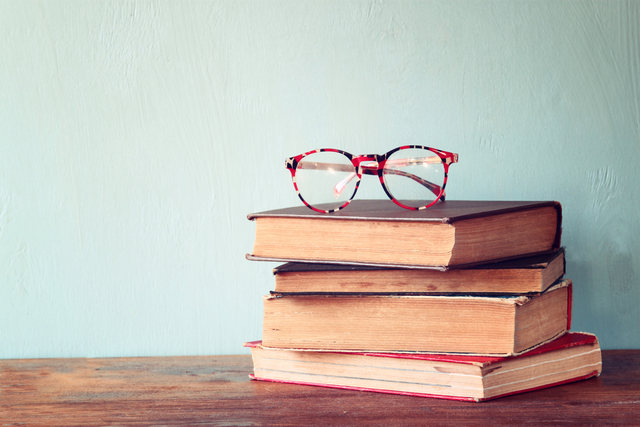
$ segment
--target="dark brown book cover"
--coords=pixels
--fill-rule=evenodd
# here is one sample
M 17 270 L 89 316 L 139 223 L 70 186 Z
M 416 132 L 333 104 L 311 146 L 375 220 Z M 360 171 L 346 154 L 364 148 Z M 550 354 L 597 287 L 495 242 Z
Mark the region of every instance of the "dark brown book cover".
M 453 223 L 457 221 L 503 213 L 554 205 L 557 209 L 561 209 L 560 203 L 556 201 L 487 201 L 449 200 L 437 203 L 428 209 L 418 210 L 412 210 L 401 208 L 390 201 L 382 200 L 355 200 L 342 210 L 329 214 L 315 212 L 304 206 L 291 207 L 249 214 L 247 219 L 251 220 L 261 217 L 291 217 L 324 219 L 328 220 L 337 218 L 342 219 L 367 220 L 412 221 L 433 221 L 447 223 Z
M 372 265 L 385 267 L 426 268 L 444 270 L 451 268 L 465 268 L 482 264 L 488 262 L 495 262 L 518 258 L 525 255 L 533 255 L 553 252 L 560 249 L 562 225 L 562 211 L 561 204 L 556 201 L 472 201 L 450 200 L 438 203 L 428 209 L 422 210 L 410 210 L 401 208 L 387 200 L 355 200 L 346 208 L 334 213 L 326 214 L 315 212 L 304 206 L 292 207 L 255 213 L 247 215 L 249 220 L 258 220 L 262 218 L 290 218 L 329 221 L 334 220 L 409 222 L 423 222 L 449 224 L 453 225 L 457 222 L 471 219 L 496 216 L 546 207 L 554 207 L 557 212 L 557 220 L 555 237 L 552 247 L 548 251 L 536 252 L 510 257 L 503 257 L 475 263 L 461 263 L 457 265 L 404 264 L 369 262 L 353 262 L 348 260 L 296 259 L 291 257 L 283 258 L 276 256 L 257 256 L 253 254 L 247 254 L 246 258 L 250 260 L 301 262 Z
M 564 254 L 564 248 L 561 248 L 554 252 L 541 254 L 503 261 L 483 264 L 472 267 L 474 269 L 537 269 L 544 268 L 552 262 L 555 258 Z M 368 270 L 369 271 L 396 269 L 400 268 L 360 265 L 321 263 L 297 262 L 289 262 L 273 268 L 273 274 L 292 272 L 317 271 L 333 271 L 337 270 L 350 271 Z

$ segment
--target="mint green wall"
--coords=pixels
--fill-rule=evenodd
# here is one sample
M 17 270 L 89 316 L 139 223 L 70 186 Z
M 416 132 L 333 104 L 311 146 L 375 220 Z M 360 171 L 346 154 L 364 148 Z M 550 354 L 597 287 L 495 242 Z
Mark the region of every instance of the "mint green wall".
M 640 2 L 636 1 L 230 1 L 41 1 L 5 0 L 0 3 L 0 358 L 217 354 L 243 353 L 242 342 L 261 338 L 262 295 L 272 289 L 271 263 L 246 262 L 244 254 L 251 251 L 254 227 L 245 217 L 250 212 L 298 204 L 283 158 L 325 145 L 357 153 L 383 152 L 406 142 L 424 144 L 460 153 L 460 163 L 451 167 L 448 194 L 450 199 L 554 199 L 562 202 L 569 277 L 575 281 L 574 329 L 597 333 L 604 348 L 640 348 Z M 376 181 L 363 182 L 363 196 L 385 198 Z

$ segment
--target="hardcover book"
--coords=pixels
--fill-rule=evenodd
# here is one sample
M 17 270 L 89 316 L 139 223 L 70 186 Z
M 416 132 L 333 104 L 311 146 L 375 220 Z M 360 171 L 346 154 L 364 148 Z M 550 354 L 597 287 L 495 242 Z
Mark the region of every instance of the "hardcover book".
M 255 372 L 250 377 L 257 380 L 396 394 L 470 401 L 477 402 L 558 385 L 589 378 L 599 375 L 602 369 L 601 354 L 597 338 L 593 334 L 577 333 L 569 333 L 535 349 L 517 356 L 505 357 L 429 354 L 366 353 L 362 352 L 339 353 L 296 349 L 276 349 L 264 347 L 260 341 L 245 343 L 251 350 Z
M 246 257 L 251 260 L 290 261 L 432 268 L 443 270 L 555 251 L 560 248 L 562 214 L 559 202 L 475 201 L 444 201 L 424 210 L 406 210 L 386 200 L 355 200 L 347 208 L 331 214 L 317 213 L 303 206 L 250 214 L 248 218 L 257 224 L 253 252 Z
M 463 269 L 451 269 L 445 272 L 429 269 L 393 268 L 353 265 L 313 263 L 287 263 L 274 268 L 275 284 L 275 292 L 285 294 L 308 293 L 370 293 L 415 294 L 419 293 L 442 294 L 529 294 L 542 292 L 565 275 L 564 248 L 552 253 L 489 264 Z
M 572 296 L 571 280 L 562 280 L 541 294 L 532 296 L 437 296 L 427 295 L 407 296 L 362 294 L 358 295 L 281 295 L 273 293 L 264 298 L 263 343 L 266 347 L 333 350 L 429 352 L 466 353 L 508 355 L 522 352 L 562 335 L 570 329 Z

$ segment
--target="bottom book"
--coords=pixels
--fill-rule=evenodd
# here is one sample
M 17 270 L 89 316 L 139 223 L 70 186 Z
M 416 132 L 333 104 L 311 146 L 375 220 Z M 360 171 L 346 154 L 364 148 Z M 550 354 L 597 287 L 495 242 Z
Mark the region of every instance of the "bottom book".
M 250 377 L 257 380 L 396 394 L 469 401 L 482 401 L 585 379 L 599 375 L 602 368 L 600 347 L 596 335 L 570 332 L 555 340 L 528 352 L 509 357 L 494 357 L 453 354 L 381 353 L 342 352 L 272 348 L 262 347 L 261 341 L 246 342 L 244 347 L 250 347 L 254 366 L 254 373 Z

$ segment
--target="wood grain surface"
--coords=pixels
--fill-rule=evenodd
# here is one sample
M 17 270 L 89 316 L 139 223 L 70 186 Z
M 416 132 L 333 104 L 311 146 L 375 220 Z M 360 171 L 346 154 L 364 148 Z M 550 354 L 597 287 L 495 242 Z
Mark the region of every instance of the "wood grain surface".
M 250 356 L 214 356 L 80 359 L 40 359 L 0 360 L 0 425 L 93 426 L 143 426 L 200 425 L 223 426 L 284 425 L 578 425 L 640 425 L 640 350 L 610 350 L 603 352 L 603 372 L 600 377 L 570 384 L 481 403 L 473 403 L 252 381 L 247 378 L 252 369 Z

